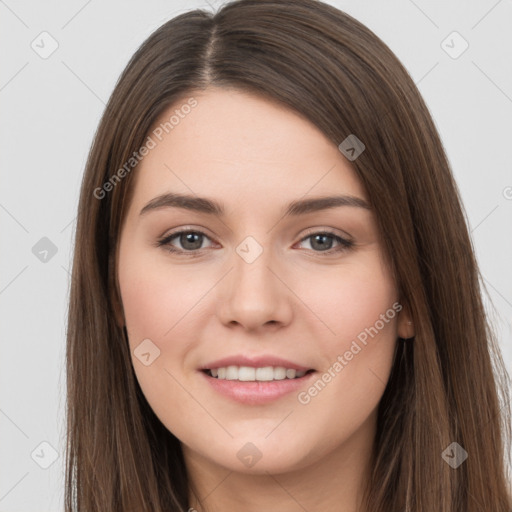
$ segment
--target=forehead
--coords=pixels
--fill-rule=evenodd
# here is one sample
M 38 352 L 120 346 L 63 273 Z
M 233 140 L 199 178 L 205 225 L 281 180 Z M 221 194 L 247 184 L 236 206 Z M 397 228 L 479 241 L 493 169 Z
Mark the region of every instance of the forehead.
M 296 112 L 268 99 L 233 89 L 212 88 L 205 91 L 192 92 L 170 107 L 161 115 L 148 134 L 154 146 L 143 158 L 135 173 L 133 207 L 139 210 L 153 197 L 166 192 L 178 192 L 218 198 L 245 208 L 279 206 L 306 195 L 331 195 L 337 192 L 366 198 L 365 191 L 350 163 L 330 140 L 314 125 Z

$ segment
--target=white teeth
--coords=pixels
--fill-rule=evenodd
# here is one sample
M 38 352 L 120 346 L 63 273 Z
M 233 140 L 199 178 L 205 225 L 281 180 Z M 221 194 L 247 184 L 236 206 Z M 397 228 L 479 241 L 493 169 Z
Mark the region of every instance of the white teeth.
M 254 381 L 256 378 L 256 369 L 251 367 L 242 367 L 238 368 L 238 380 L 243 381 Z
M 287 369 L 286 372 L 286 377 L 290 379 L 291 379 L 295 378 L 296 374 L 296 370 L 292 369 Z
M 273 378 L 276 380 L 282 380 L 286 378 L 287 376 L 287 372 L 286 368 L 282 367 L 276 367 L 273 371 Z
M 257 368 L 256 371 L 255 380 L 262 381 L 269 381 L 273 380 L 274 376 L 274 372 L 272 367 L 260 367 L 262 368 Z
M 210 370 L 211 376 L 219 379 L 228 380 L 251 381 L 266 381 L 290 379 L 303 377 L 306 373 L 306 371 L 300 371 L 293 369 L 287 369 L 284 367 L 274 367 L 270 366 L 257 368 L 251 367 L 230 365 L 226 367 L 222 367 Z
M 238 378 L 238 368 L 235 366 L 228 366 L 226 370 L 226 380 L 237 380 Z

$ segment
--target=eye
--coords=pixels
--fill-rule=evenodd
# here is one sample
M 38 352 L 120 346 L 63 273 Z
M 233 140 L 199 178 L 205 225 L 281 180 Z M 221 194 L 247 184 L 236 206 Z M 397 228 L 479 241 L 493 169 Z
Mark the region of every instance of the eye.
M 202 246 L 205 238 L 209 240 L 206 234 L 200 231 L 194 230 L 183 230 L 170 234 L 157 242 L 158 247 L 165 246 L 168 251 L 174 253 L 192 253 L 197 252 L 204 248 Z M 177 242 L 182 246 L 177 248 L 172 245 L 173 239 L 177 239 Z
M 323 252 L 328 254 L 341 252 L 349 249 L 353 247 L 354 243 L 353 241 L 346 239 L 328 230 L 314 233 L 309 234 L 301 240 L 301 244 L 305 241 L 310 240 L 310 245 L 314 252 Z M 338 245 L 333 248 L 333 241 L 337 242 Z

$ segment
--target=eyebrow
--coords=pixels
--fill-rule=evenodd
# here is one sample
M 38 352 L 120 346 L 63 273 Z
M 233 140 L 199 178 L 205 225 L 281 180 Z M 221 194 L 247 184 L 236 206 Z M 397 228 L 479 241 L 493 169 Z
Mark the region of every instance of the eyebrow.
M 142 215 L 152 211 L 171 207 L 184 209 L 201 213 L 223 217 L 225 214 L 225 210 L 222 204 L 211 199 L 184 194 L 172 193 L 167 193 L 156 197 L 149 201 L 142 209 L 139 215 Z M 371 210 L 371 206 L 362 198 L 350 195 L 336 195 L 297 200 L 288 204 L 283 216 L 296 216 L 337 207 L 345 206 L 356 207 Z

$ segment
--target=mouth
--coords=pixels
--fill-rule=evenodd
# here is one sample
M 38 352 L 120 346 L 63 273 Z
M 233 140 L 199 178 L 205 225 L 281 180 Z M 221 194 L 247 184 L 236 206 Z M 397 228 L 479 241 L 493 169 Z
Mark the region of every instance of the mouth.
M 279 399 L 298 393 L 309 385 L 317 372 L 312 369 L 300 369 L 272 366 L 255 367 L 230 365 L 213 368 L 204 368 L 200 370 L 199 374 L 204 376 L 205 382 L 214 392 L 217 396 L 249 406 L 264 405 L 275 402 L 279 403 Z
M 261 405 L 276 401 L 288 395 L 288 400 L 293 393 L 298 392 L 309 384 L 318 372 L 314 369 L 294 361 L 271 354 L 247 354 L 233 354 L 233 355 L 205 363 L 202 367 L 198 368 L 199 374 L 203 376 L 204 381 L 219 398 L 232 400 L 247 405 Z

